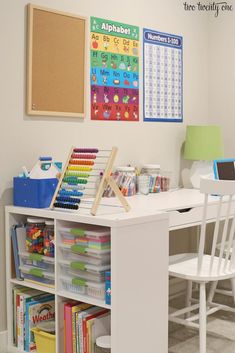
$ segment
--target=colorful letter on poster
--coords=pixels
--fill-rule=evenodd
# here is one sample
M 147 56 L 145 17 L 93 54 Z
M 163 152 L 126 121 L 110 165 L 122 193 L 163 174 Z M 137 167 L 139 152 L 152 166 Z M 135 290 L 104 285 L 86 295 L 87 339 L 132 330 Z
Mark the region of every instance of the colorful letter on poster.
M 144 82 L 144 121 L 157 121 L 178 122 L 182 122 L 183 118 L 183 67 L 182 56 L 183 40 L 181 36 L 163 33 L 147 29 L 143 29 L 144 55 L 144 66 L 143 70 Z
M 132 121 L 139 121 L 139 27 L 133 26 L 98 18 L 91 17 L 90 50 L 91 71 L 90 72 L 91 96 L 91 120 Z

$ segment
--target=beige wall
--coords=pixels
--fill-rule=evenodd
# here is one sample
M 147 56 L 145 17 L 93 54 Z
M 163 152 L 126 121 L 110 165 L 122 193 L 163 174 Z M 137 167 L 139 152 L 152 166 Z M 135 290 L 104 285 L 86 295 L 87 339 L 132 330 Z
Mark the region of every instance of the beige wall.
M 225 156 L 235 158 L 235 145 L 234 141 L 235 121 L 235 50 L 235 0 L 229 2 L 233 4 L 234 11 L 230 13 L 222 14 L 217 19 L 210 17 L 209 53 L 209 122 L 219 124 L 223 127 L 225 150 Z
M 166 32 L 182 35 L 184 39 L 184 120 L 183 124 L 167 123 L 143 123 L 141 118 L 139 123 L 98 122 L 90 121 L 89 112 L 89 100 L 87 104 L 87 116 L 84 122 L 73 119 L 57 118 L 31 118 L 24 113 L 25 97 L 25 51 L 26 17 L 25 0 L 1 0 L 0 23 L 0 41 L 1 45 L 0 64 L 0 161 L 1 165 L 0 180 L 0 198 L 1 202 L 0 221 L 0 235 L 1 239 L 0 254 L 0 332 L 6 328 L 5 305 L 4 226 L 3 221 L 4 205 L 11 202 L 12 177 L 18 174 L 22 165 L 26 165 L 30 169 L 40 155 L 52 155 L 58 160 L 64 161 L 71 145 L 104 146 L 115 145 L 119 147 L 119 154 L 117 164 L 152 162 L 160 163 L 163 169 L 172 170 L 177 183 L 180 166 L 180 150 L 184 137 L 186 124 L 194 124 L 207 122 L 208 114 L 208 25 L 207 17 L 203 15 L 185 13 L 181 0 L 150 0 L 146 1 L 126 0 L 111 1 L 104 0 L 37 0 L 36 4 L 87 16 L 93 15 L 146 27 Z M 88 72 L 87 81 L 89 82 Z

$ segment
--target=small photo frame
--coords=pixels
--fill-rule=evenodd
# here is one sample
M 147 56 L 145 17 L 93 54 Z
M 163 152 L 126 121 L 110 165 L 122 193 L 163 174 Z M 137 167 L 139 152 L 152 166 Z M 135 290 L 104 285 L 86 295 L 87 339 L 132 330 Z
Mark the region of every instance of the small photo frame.
M 213 167 L 215 179 L 224 180 L 235 180 L 235 159 L 221 159 L 219 160 L 214 160 Z

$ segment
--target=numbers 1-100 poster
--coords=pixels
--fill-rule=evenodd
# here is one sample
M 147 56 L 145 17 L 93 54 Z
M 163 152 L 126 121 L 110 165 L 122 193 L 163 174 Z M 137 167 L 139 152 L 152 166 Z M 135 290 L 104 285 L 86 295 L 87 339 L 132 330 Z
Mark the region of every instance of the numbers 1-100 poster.
M 91 69 L 90 73 L 91 95 L 91 120 L 128 121 L 139 121 L 139 27 L 133 26 L 98 18 L 91 17 L 90 26 L 91 31 L 90 36 L 90 53 Z
M 171 34 L 163 33 L 147 29 L 143 29 L 144 53 L 144 121 L 157 121 L 178 122 L 182 122 L 183 116 L 183 66 L 182 57 L 183 41 L 182 37 Z

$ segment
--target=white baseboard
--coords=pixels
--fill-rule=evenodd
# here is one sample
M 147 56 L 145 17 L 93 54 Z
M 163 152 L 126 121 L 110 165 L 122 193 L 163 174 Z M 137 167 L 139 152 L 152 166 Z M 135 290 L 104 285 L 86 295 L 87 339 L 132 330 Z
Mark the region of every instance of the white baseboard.
M 7 331 L 4 331 L 0 332 L 0 353 L 5 353 L 7 349 Z

